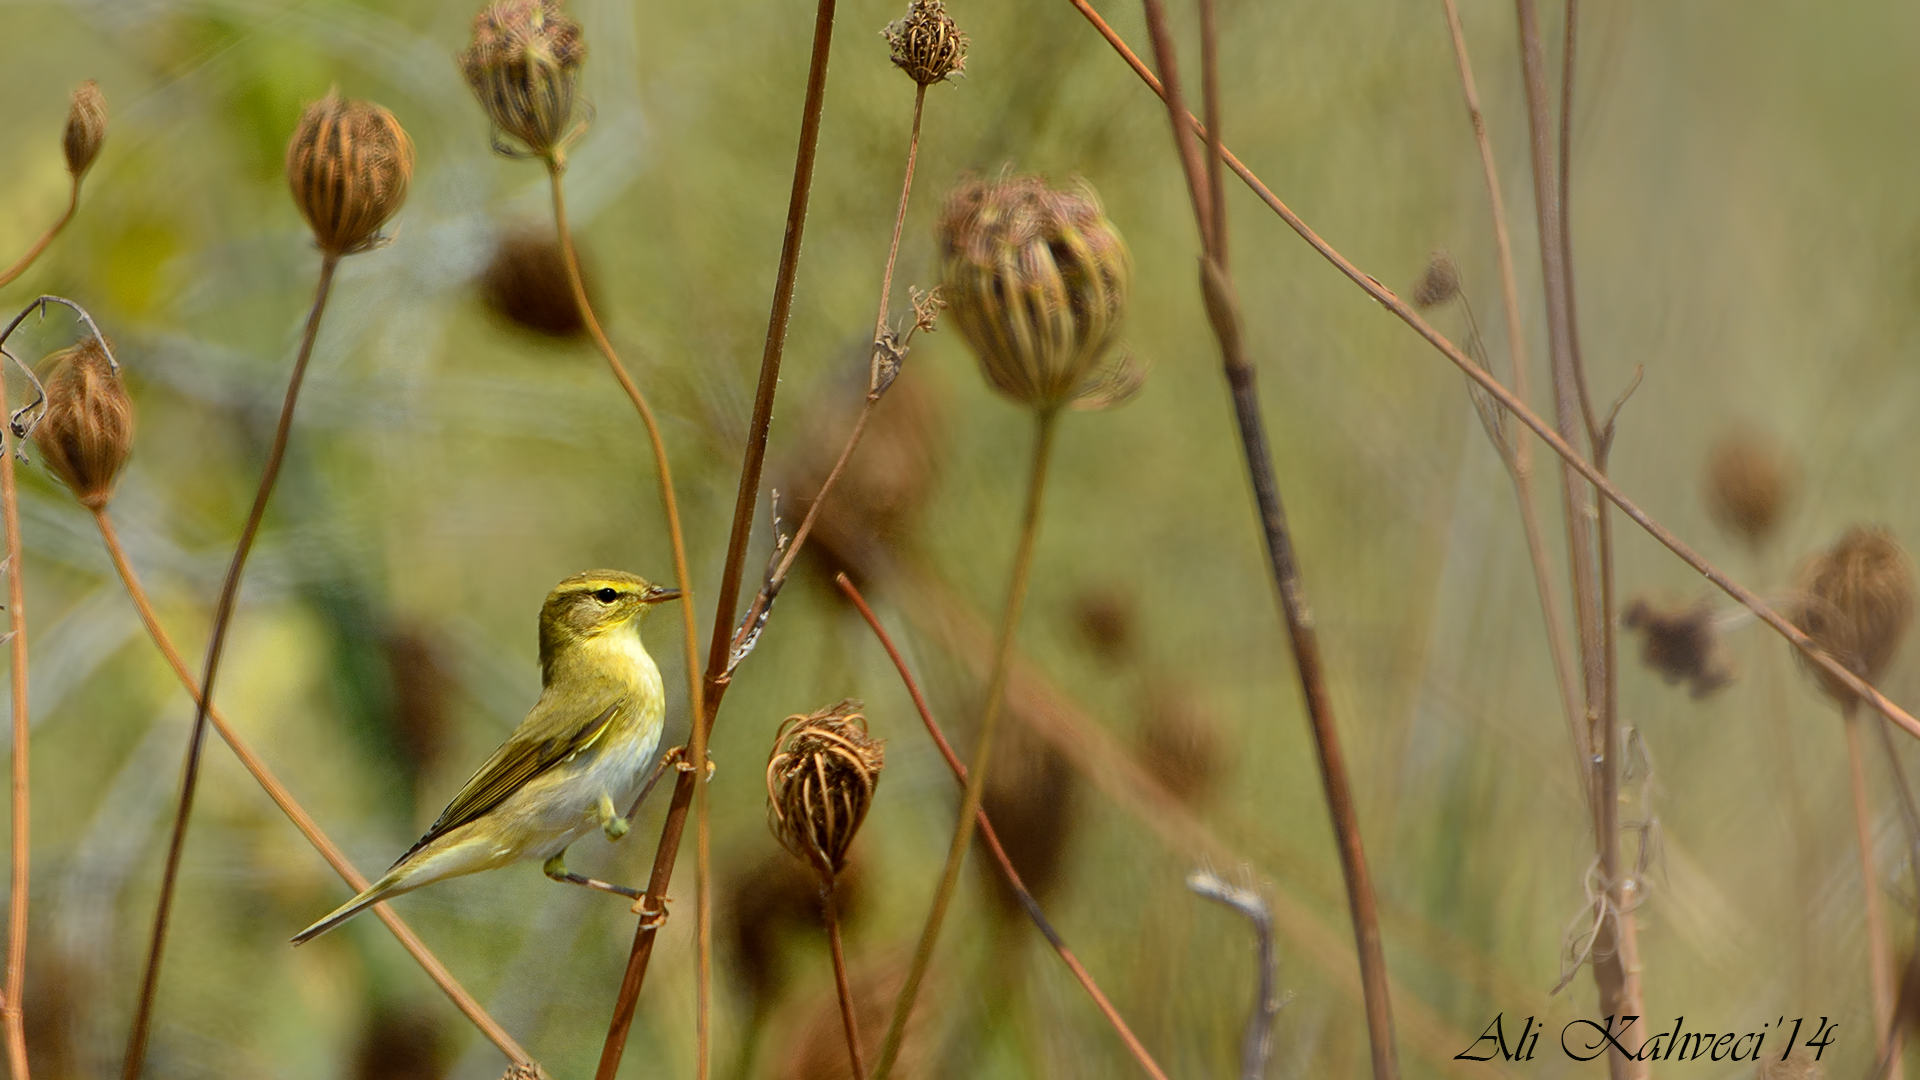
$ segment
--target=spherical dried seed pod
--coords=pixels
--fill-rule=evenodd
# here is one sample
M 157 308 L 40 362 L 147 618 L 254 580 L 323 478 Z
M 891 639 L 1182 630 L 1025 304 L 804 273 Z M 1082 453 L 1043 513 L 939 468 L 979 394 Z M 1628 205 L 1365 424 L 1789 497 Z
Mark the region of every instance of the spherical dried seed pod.
M 963 72 L 968 40 L 945 10 L 943 0 L 913 0 L 905 17 L 888 25 L 882 32 L 890 46 L 892 62 L 921 86 L 931 85 Z
M 107 114 L 105 98 L 94 81 L 88 80 L 74 90 L 63 138 L 63 148 L 69 173 L 76 179 L 84 175 L 98 156 L 106 134 Z
M 1913 616 L 1914 584 L 1907 557 L 1894 537 L 1883 528 L 1857 526 L 1849 529 L 1833 547 L 1811 559 L 1802 571 L 1796 624 L 1822 649 L 1863 680 L 1875 683 L 1888 667 Z M 1824 668 L 1807 664 L 1823 691 L 1843 706 L 1852 704 L 1855 694 Z
M 573 294 L 563 253 L 551 227 L 516 230 L 502 238 L 481 280 L 481 295 L 487 307 L 508 323 L 547 337 L 567 340 L 583 335 L 587 329 Z
M 1432 255 L 1429 263 L 1413 290 L 1413 299 L 1416 306 L 1423 309 L 1434 307 L 1452 300 L 1459 293 L 1461 285 L 1458 266 L 1447 252 L 1437 249 Z
M 456 58 L 462 73 L 495 128 L 518 141 L 534 156 L 547 157 L 562 149 L 573 132 L 576 75 L 587 54 L 580 26 L 562 13 L 558 0 L 495 0 L 474 18 L 472 44 Z M 496 143 L 496 148 L 511 154 L 511 150 Z
M 1717 443 L 1709 455 L 1704 496 L 1713 515 L 1723 526 L 1741 535 L 1748 543 L 1757 547 L 1771 536 L 1792 499 L 1794 470 L 1787 451 L 1773 439 L 1753 430 L 1734 432 Z
M 404 203 L 414 163 L 413 143 L 389 111 L 371 102 L 341 99 L 333 93 L 307 107 L 287 148 L 286 172 L 292 194 L 323 252 L 337 256 L 363 252 L 381 242 L 378 231 Z
M 44 363 L 45 411 L 32 436 L 48 467 L 88 509 L 99 510 L 108 504 L 115 483 L 130 454 L 134 428 L 133 405 L 99 338 L 90 336 L 77 345 L 51 355 Z
M 948 197 L 938 228 L 944 273 L 943 295 L 990 383 L 1006 396 L 1040 410 L 1054 410 L 1088 393 L 1103 393 L 1108 382 L 1098 365 L 1116 339 L 1129 294 L 1131 266 L 1126 246 L 1087 185 L 1057 191 L 1035 176 L 1007 176 L 993 182 L 965 182 Z
M 848 848 L 866 816 L 884 759 L 883 743 L 869 737 L 860 701 L 849 699 L 811 714 L 789 716 L 780 727 L 766 773 L 769 802 L 769 824 L 776 837 L 790 852 L 825 873 L 837 873 L 844 864 Z

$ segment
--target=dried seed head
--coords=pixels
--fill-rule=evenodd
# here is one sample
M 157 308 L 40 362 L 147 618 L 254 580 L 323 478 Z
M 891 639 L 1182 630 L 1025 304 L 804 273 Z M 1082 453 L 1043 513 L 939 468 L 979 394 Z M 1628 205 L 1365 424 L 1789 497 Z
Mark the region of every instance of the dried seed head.
M 530 1062 L 512 1064 L 502 1076 L 502 1080 L 550 1080 L 549 1076 L 539 1064 Z
M 1690 695 L 1696 700 L 1705 698 L 1729 684 L 1735 676 L 1732 665 L 1721 646 L 1711 600 L 1705 597 L 1690 605 L 1660 605 L 1645 598 L 1636 599 L 1621 616 L 1622 625 L 1643 635 L 1641 661 L 1660 674 L 1669 685 L 1688 684 Z
M 69 173 L 77 180 L 87 172 L 97 157 L 106 135 L 107 113 L 105 98 L 94 81 L 85 81 L 73 92 L 63 140 L 63 147 Z
M 1145 718 L 1138 736 L 1137 752 L 1142 765 L 1169 793 L 1186 804 L 1196 807 L 1206 802 L 1216 786 L 1224 766 L 1222 740 L 1214 718 L 1192 692 L 1160 685 L 1149 694 Z
M 134 428 L 133 405 L 99 338 L 90 336 L 77 345 L 51 355 L 43 364 L 46 399 L 44 415 L 33 431 L 33 438 L 48 466 L 89 510 L 106 507 L 115 483 L 130 454 Z
M 1095 655 L 1107 663 L 1119 664 L 1128 661 L 1133 649 L 1137 612 L 1132 595 L 1125 590 L 1107 586 L 1093 586 L 1082 590 L 1073 601 L 1073 617 L 1082 640 Z
M 575 82 L 586 52 L 580 25 L 563 14 L 558 0 L 495 0 L 474 17 L 472 44 L 456 57 L 460 70 L 496 129 L 521 143 L 532 156 L 548 157 L 561 150 L 574 134 Z M 495 149 L 511 155 L 516 152 L 496 142 Z
M 487 307 L 507 322 L 544 336 L 566 340 L 584 335 L 586 329 L 571 288 L 562 250 L 551 228 L 530 228 L 512 232 L 501 239 L 481 280 L 481 295 Z
M 364 251 L 382 242 L 378 231 L 404 203 L 414 163 L 413 143 L 390 112 L 375 103 L 343 99 L 332 93 L 307 107 L 287 148 L 286 171 L 292 194 L 323 252 L 342 256 Z
M 1449 301 L 1458 295 L 1461 286 L 1458 266 L 1445 250 L 1436 250 L 1432 255 L 1429 263 L 1413 290 L 1413 299 L 1416 306 L 1423 309 L 1434 307 Z
M 1888 667 L 1913 615 L 1914 585 L 1907 557 L 1893 536 L 1883 528 L 1853 526 L 1831 548 L 1815 556 L 1802 568 L 1796 624 L 1823 650 L 1868 683 L 1876 682 Z M 1824 669 L 1808 665 L 1824 692 L 1844 706 L 1852 704 L 1855 695 Z
M 1013 724 L 1004 731 L 992 750 L 992 761 L 981 803 L 1016 871 L 1033 897 L 1044 901 L 1062 879 L 1075 821 L 1075 776 L 1072 766 L 1053 745 L 1033 734 L 1027 724 Z M 981 859 L 980 873 L 990 884 L 989 894 L 998 902 L 999 915 L 1010 921 L 1024 919 L 1024 911 L 995 864 Z
M 869 737 L 860 701 L 849 699 L 808 715 L 792 714 L 780 727 L 767 769 L 770 827 L 786 849 L 824 873 L 837 873 L 845 863 L 847 851 L 866 816 L 884 760 L 883 742 Z
M 913 0 L 906 16 L 888 25 L 882 33 L 890 45 L 892 62 L 921 86 L 931 85 L 963 72 L 968 40 L 945 10 L 943 0 Z
M 1712 513 L 1723 526 L 1737 533 L 1757 548 L 1771 536 L 1792 498 L 1794 468 L 1786 449 L 1774 440 L 1756 431 L 1748 430 L 1728 435 L 1715 445 L 1709 456 L 1704 496 Z
M 1110 396 L 1112 379 L 1098 365 L 1115 342 L 1127 302 L 1131 270 L 1127 248 L 1087 185 L 1059 191 L 1033 176 L 1007 176 L 993 182 L 964 182 L 949 196 L 938 226 L 944 276 L 943 294 L 990 383 L 1006 396 L 1040 410 L 1052 410 L 1088 395 Z

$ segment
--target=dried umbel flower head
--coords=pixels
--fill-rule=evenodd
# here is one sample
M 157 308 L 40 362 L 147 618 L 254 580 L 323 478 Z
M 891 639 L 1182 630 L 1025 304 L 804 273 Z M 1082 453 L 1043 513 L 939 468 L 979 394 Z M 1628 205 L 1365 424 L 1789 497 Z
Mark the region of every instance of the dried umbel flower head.
M 1128 660 L 1133 651 L 1137 614 L 1133 595 L 1129 591 L 1109 586 L 1092 586 L 1082 590 L 1073 601 L 1074 622 L 1082 640 L 1095 655 L 1107 663 L 1120 664 Z
M 1754 430 L 1743 430 L 1725 437 L 1712 448 L 1708 462 L 1705 487 L 1705 499 L 1716 520 L 1757 547 L 1770 537 L 1791 500 L 1794 470 L 1787 451 L 1774 440 Z
M 1643 635 L 1641 659 L 1670 685 L 1688 684 L 1691 697 L 1702 700 L 1730 683 L 1735 673 L 1721 646 L 1711 599 L 1704 598 L 1690 605 L 1666 606 L 1641 597 L 1633 602 L 1621 616 L 1622 625 Z
M 1223 770 L 1225 753 L 1222 738 L 1213 716 L 1189 689 L 1157 685 L 1148 696 L 1146 713 L 1138 736 L 1137 753 L 1142 766 L 1174 797 L 1191 806 L 1203 805 L 1216 787 Z
M 1432 254 L 1429 264 L 1416 284 L 1413 293 L 1413 299 L 1416 306 L 1423 309 L 1434 307 L 1449 301 L 1459 294 L 1461 285 L 1458 266 L 1445 250 L 1437 250 Z
M 586 52 L 580 26 L 563 13 L 558 0 L 495 0 L 474 17 L 472 44 L 456 57 L 462 73 L 496 130 L 520 142 L 533 157 L 553 157 L 574 136 L 575 82 Z M 510 155 L 516 152 L 496 141 L 495 149 Z
M 502 238 L 481 280 L 481 295 L 488 308 L 509 323 L 547 337 L 565 340 L 582 336 L 587 330 L 571 288 L 563 252 L 552 229 L 529 228 L 513 231 Z
M 1872 684 L 1885 673 L 1911 620 L 1914 602 L 1914 584 L 1907 556 L 1890 533 L 1883 528 L 1855 526 L 1847 531 L 1832 547 L 1809 560 L 1801 574 L 1796 624 L 1822 649 L 1862 679 Z M 1844 706 L 1852 705 L 1854 694 L 1826 670 L 1809 664 L 1823 691 Z
M 550 1080 L 549 1076 L 538 1063 L 528 1062 L 511 1064 L 502 1077 L 502 1080 Z
M 287 148 L 286 171 L 292 195 L 322 251 L 337 257 L 367 250 L 380 242 L 379 230 L 403 205 L 414 164 L 413 143 L 389 111 L 368 101 L 344 100 L 332 93 L 307 107 Z
M 921 86 L 927 86 L 963 72 L 968 40 L 945 10 L 943 0 L 912 0 L 907 15 L 887 26 L 882 33 L 890 45 L 892 62 Z
M 789 716 L 779 730 L 766 772 L 770 827 L 785 848 L 823 873 L 837 873 L 845 863 L 847 851 L 867 814 L 884 760 L 883 743 L 869 736 L 860 701 L 848 699 L 811 714 Z
M 87 172 L 97 157 L 105 138 L 107 122 L 106 101 L 96 83 L 89 79 L 73 91 L 63 139 L 63 148 L 69 174 L 77 180 Z
M 1085 404 L 1103 406 L 1124 400 L 1138 384 L 1139 371 L 1122 362 L 1103 372 L 1099 363 L 1116 341 L 1128 298 L 1132 265 L 1126 247 L 1088 186 L 1054 190 L 1038 177 L 1009 175 L 993 181 L 964 182 L 949 195 L 938 226 L 944 278 L 943 295 L 990 383 L 1009 398 L 1047 412 L 1085 398 Z
M 43 364 L 46 408 L 32 435 L 49 469 L 89 508 L 96 510 L 106 507 L 115 483 L 130 454 L 134 428 L 133 406 L 122 381 L 100 338 L 89 336 L 77 345 L 51 355 Z

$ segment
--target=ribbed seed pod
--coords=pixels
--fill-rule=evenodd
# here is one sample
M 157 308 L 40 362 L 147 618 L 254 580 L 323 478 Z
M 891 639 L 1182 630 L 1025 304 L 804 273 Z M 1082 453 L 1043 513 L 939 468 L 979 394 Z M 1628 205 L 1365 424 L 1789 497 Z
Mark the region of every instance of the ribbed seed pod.
M 133 405 L 99 338 L 90 336 L 77 345 L 50 355 L 44 363 L 45 413 L 33 431 L 33 439 L 48 467 L 86 507 L 97 510 L 107 505 L 115 483 L 130 454 L 134 428 Z
M 766 773 L 770 827 L 785 848 L 823 873 L 837 873 L 845 863 L 846 854 L 867 813 L 884 760 L 884 743 L 869 737 L 860 701 L 849 699 L 809 715 L 790 715 L 780 727 Z
M 882 33 L 890 45 L 892 62 L 921 86 L 931 85 L 963 72 L 968 40 L 945 10 L 943 0 L 913 0 L 905 17 L 888 25 Z
M 1105 405 L 1124 400 L 1138 384 L 1138 372 L 1123 363 L 1103 372 L 1098 364 L 1116 341 L 1128 298 L 1131 266 L 1125 243 L 1104 215 L 1092 190 L 1083 184 L 1072 190 L 1054 190 L 1036 176 L 1008 176 L 993 182 L 965 182 L 949 196 L 938 226 L 944 273 L 943 294 L 990 383 L 1006 396 L 1040 410 L 1052 410 L 1093 394 Z
M 462 73 L 495 128 L 523 144 L 532 156 L 548 157 L 564 146 L 573 134 L 576 75 L 587 54 L 580 26 L 562 13 L 558 0 L 496 0 L 474 18 L 472 44 L 456 57 Z M 514 152 L 496 142 L 496 148 L 508 154 Z
M 77 179 L 84 175 L 96 159 L 103 143 L 107 124 L 106 100 L 94 81 L 88 80 L 75 89 L 72 95 L 69 114 L 63 137 L 63 148 L 69 174 Z
M 336 256 L 366 251 L 380 242 L 379 230 L 404 203 L 414 163 L 413 143 L 390 112 L 375 103 L 343 99 L 331 94 L 307 107 L 287 148 L 286 171 L 292 195 L 323 251 Z
M 1907 557 L 1891 533 L 1879 527 L 1851 527 L 1833 547 L 1811 559 L 1802 571 L 1796 624 L 1822 649 L 1863 680 L 1873 684 L 1885 673 L 1911 620 L 1914 603 L 1914 584 Z M 1824 692 L 1844 707 L 1853 703 L 1854 693 L 1824 669 L 1808 665 Z

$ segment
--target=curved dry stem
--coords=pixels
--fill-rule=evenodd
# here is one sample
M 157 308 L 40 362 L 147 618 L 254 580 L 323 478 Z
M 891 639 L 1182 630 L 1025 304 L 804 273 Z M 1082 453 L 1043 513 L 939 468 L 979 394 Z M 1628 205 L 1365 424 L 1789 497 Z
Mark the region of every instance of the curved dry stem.
M 8 285 L 24 273 L 48 247 L 75 215 L 81 183 L 80 177 L 73 177 L 71 181 L 69 202 L 60 218 L 10 267 L 0 273 L 0 288 Z
M 1362 271 L 1312 229 L 1253 172 L 1224 146 L 1221 153 L 1228 167 L 1291 228 L 1336 269 L 1415 332 L 1510 411 L 1544 443 L 1644 531 L 1788 641 L 1800 653 L 1910 735 L 1920 739 L 1920 721 L 1826 653 L 1757 594 L 1739 584 L 1645 512 L 1504 385 L 1427 322 L 1414 309 L 1376 279 Z M 1068 0 L 1101 33 L 1153 91 L 1163 92 L 1158 79 L 1085 0 Z M 1203 125 L 1189 115 L 1188 120 L 1197 132 Z
M 1003 707 L 1038 534 L 1057 413 L 1045 410 L 1037 414 L 1028 490 L 993 667 L 989 677 L 977 744 L 953 837 L 941 879 L 886 1034 L 872 1080 L 886 1080 L 898 1056 L 907 1025 L 951 901 L 981 805 L 993 739 Z
M 867 1076 L 852 996 L 848 980 L 841 933 L 841 924 L 836 887 L 833 874 L 828 872 L 822 875 L 821 890 L 823 917 L 828 936 L 837 992 L 852 1071 L 855 1079 Z
M 977 827 L 1000 872 L 1029 917 L 1050 944 L 1152 1080 L 1167 1080 L 1166 1076 L 1049 921 L 1012 864 L 983 808 L 976 815 Z M 856 607 L 892 661 L 925 727 L 954 776 L 964 789 L 969 775 L 934 718 L 923 693 L 891 637 L 846 574 L 837 574 L 835 583 Z
M 702 684 L 699 671 L 696 613 L 682 527 L 670 465 L 655 413 L 607 339 L 586 295 L 566 215 L 563 181 L 564 164 L 557 156 L 547 159 L 556 229 L 574 299 L 594 341 L 643 422 L 651 444 L 668 531 L 683 620 L 685 660 L 691 722 L 688 758 L 700 764 L 707 760 L 708 725 L 697 720 L 704 715 Z M 693 800 L 697 835 L 696 890 L 698 1077 L 705 1080 L 710 1069 L 711 975 L 710 860 L 707 792 L 704 784 L 695 784 Z M 634 910 L 664 910 L 664 893 L 650 889 Z M 695 774 L 705 771 L 696 763 Z
M 208 708 L 209 721 L 242 764 L 291 823 L 356 894 L 370 884 L 265 763 L 215 707 Z M 415 961 L 480 1032 L 515 1064 L 532 1064 L 532 1059 L 452 975 L 417 935 L 384 901 L 373 909 Z M 107 509 L 93 511 L 100 535 L 126 591 L 150 637 L 190 697 L 198 703 L 201 696 L 194 676 L 161 623 L 123 548 Z
M 228 568 L 216 609 L 200 686 L 204 689 L 198 698 L 184 766 L 179 801 L 173 826 L 143 976 L 123 1067 L 123 1080 L 138 1080 L 143 1067 L 182 853 L 195 797 L 210 705 L 214 698 L 216 679 L 243 572 L 280 472 L 290 437 L 292 420 L 340 256 L 329 251 L 324 254 L 315 294 L 283 403 L 270 452 L 253 503 Z
M 11 860 L 7 952 L 4 998 L 0 1005 L 10 1075 L 25 1080 L 30 1076 L 24 1028 L 24 986 L 31 865 L 28 664 L 20 531 L 15 474 L 15 453 L 19 437 L 9 430 L 0 439 L 0 517 L 4 517 L 9 635 L 12 739 L 11 744 Z M 0 418 L 9 415 L 4 375 L 0 371 Z

